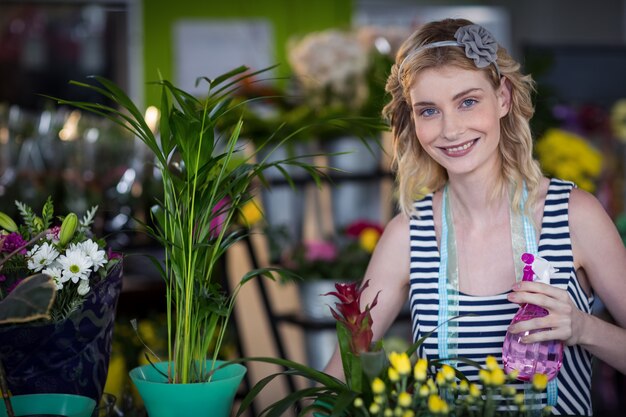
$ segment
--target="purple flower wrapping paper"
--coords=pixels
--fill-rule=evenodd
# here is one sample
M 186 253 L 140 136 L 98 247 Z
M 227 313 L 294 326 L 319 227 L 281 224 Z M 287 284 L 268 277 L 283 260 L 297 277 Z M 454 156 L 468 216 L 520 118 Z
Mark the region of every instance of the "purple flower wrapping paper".
M 99 401 L 103 391 L 107 376 L 116 308 L 122 285 L 122 262 L 119 262 L 102 281 L 94 285 L 81 307 L 62 322 L 44 324 L 40 323 L 0 326 L 0 358 L 6 370 L 9 388 L 14 395 L 41 393 L 65 393 L 83 395 Z

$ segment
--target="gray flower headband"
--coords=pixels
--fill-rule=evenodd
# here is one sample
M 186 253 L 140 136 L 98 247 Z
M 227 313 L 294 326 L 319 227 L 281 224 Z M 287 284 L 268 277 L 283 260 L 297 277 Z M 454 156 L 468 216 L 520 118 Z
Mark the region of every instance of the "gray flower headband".
M 406 61 L 410 58 L 424 50 L 438 47 L 453 46 L 464 47 L 466 56 L 474 61 L 477 68 L 484 68 L 493 64 L 500 78 L 500 71 L 497 62 L 497 55 L 498 45 L 493 36 L 489 31 L 480 25 L 473 24 L 458 28 L 454 36 L 456 40 L 440 41 L 420 46 L 408 54 L 401 63 L 398 69 L 398 77 L 401 81 L 402 68 Z

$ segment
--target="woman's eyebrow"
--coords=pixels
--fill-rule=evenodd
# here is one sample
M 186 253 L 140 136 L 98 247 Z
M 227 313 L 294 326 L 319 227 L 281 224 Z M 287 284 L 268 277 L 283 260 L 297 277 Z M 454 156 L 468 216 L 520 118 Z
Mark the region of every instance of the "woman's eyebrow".
M 470 88 L 457 94 L 453 97 L 453 100 L 456 100 L 468 94 L 478 91 L 483 91 L 483 89 L 479 88 Z
M 470 88 L 461 92 L 460 92 L 453 96 L 452 100 L 454 101 L 470 93 L 483 91 L 483 89 L 479 88 Z M 426 101 L 421 101 L 413 104 L 413 107 L 430 106 L 432 106 L 436 104 L 434 102 Z
M 413 107 L 432 106 L 436 104 L 434 102 L 422 101 L 420 102 L 415 103 L 414 102 Z

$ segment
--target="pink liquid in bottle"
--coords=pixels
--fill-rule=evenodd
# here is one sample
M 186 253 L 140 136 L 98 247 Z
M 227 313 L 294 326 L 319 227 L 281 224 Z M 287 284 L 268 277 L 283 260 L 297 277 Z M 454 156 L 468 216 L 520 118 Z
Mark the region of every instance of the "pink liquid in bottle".
M 517 334 L 513 334 L 507 331 L 504 341 L 502 358 L 505 372 L 509 373 L 515 370 L 519 372 L 517 379 L 528 382 L 537 373 L 545 374 L 551 381 L 557 374 L 562 365 L 563 349 L 563 342 L 554 340 L 526 344 L 521 341 L 523 336 L 544 330 L 540 329 Z M 538 306 L 531 304 L 523 304 L 514 317 L 511 324 L 548 315 L 548 311 Z M 533 254 L 524 253 L 521 260 L 526 264 L 523 271 L 523 281 L 533 281 L 534 273 L 531 266 L 534 260 Z

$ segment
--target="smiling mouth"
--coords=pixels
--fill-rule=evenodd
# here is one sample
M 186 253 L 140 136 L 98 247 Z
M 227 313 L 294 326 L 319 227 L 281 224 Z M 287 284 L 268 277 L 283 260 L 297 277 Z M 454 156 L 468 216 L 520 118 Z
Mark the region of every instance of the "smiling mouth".
M 450 155 L 460 155 L 464 154 L 476 143 L 478 139 L 474 139 L 463 144 L 452 147 L 447 147 L 441 148 L 444 152 Z

